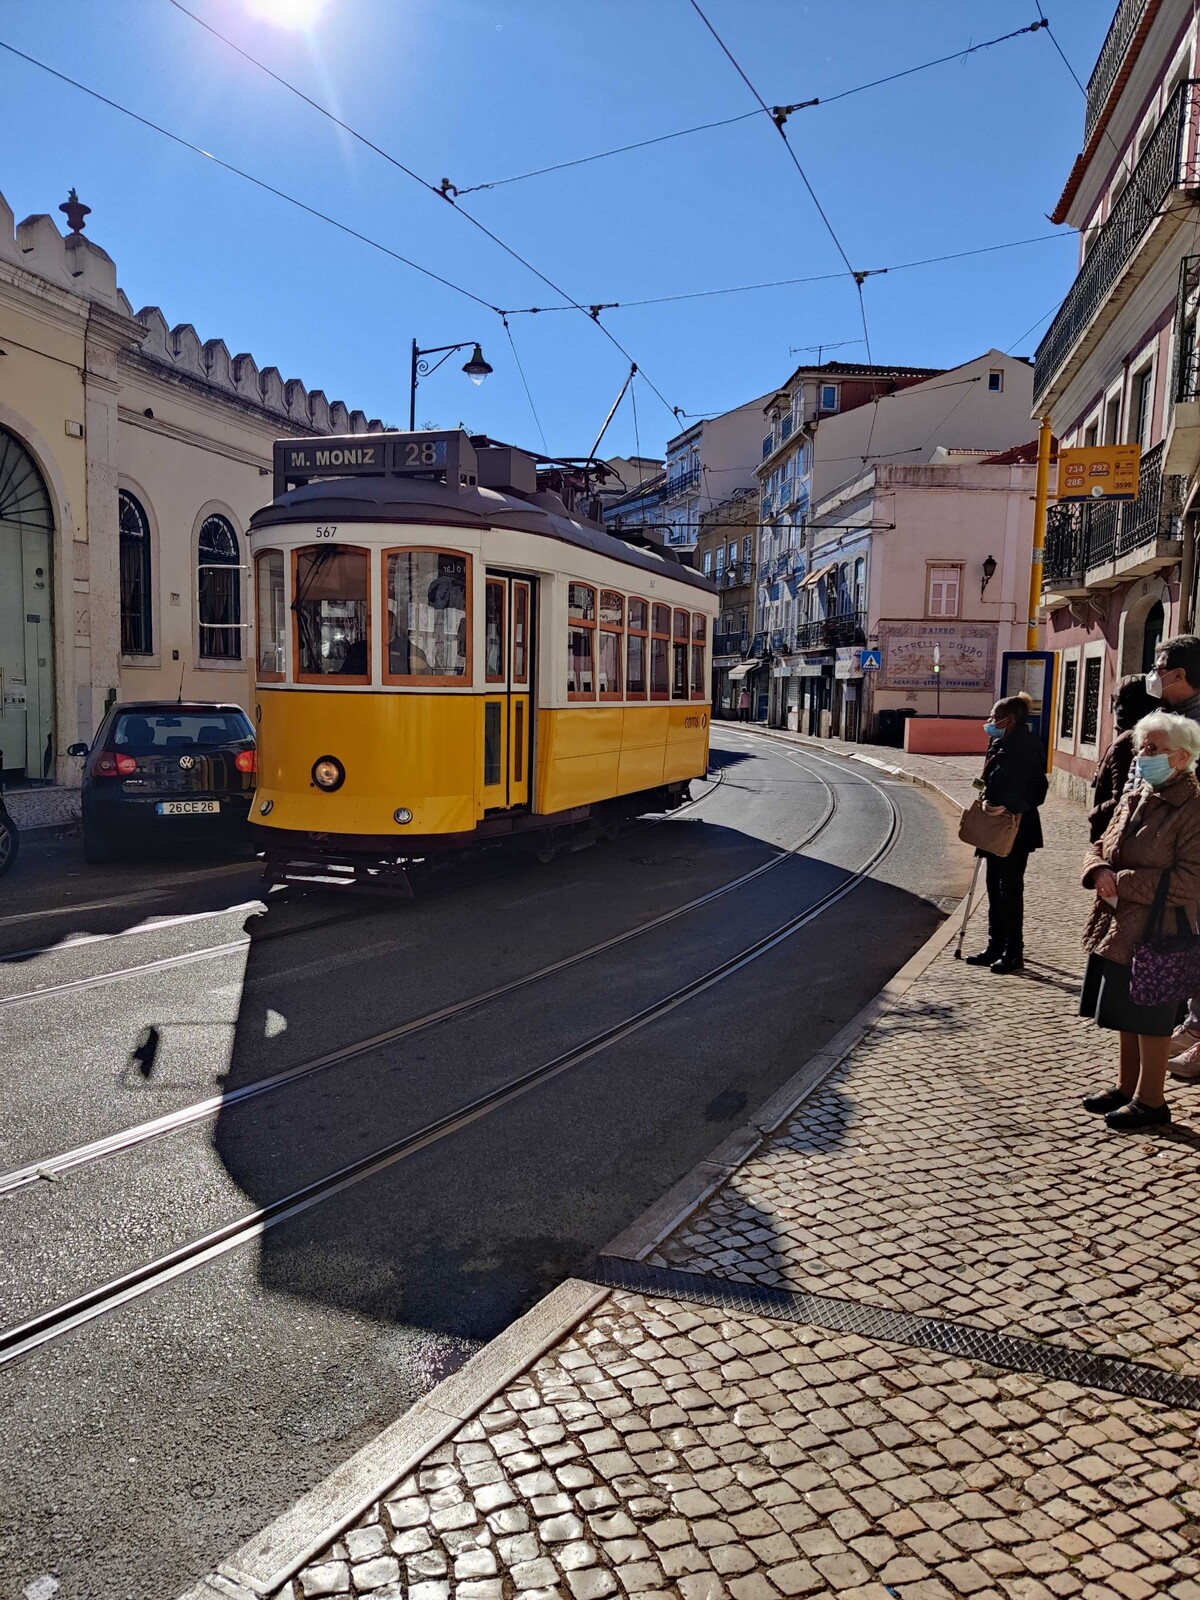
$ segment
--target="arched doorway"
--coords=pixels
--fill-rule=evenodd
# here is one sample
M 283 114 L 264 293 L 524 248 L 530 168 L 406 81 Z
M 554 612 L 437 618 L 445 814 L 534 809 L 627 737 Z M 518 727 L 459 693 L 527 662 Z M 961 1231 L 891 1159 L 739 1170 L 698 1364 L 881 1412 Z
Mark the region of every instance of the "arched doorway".
M 1156 654 L 1162 641 L 1165 623 L 1164 607 L 1161 602 L 1155 602 L 1147 613 L 1143 625 L 1143 640 L 1140 666 L 1138 670 L 1144 674 L 1149 673 L 1153 667 Z
M 0 426 L 0 771 L 6 779 L 41 779 L 52 775 L 54 763 L 53 738 L 54 701 L 53 682 L 52 567 L 53 516 L 47 487 L 31 455 L 12 433 Z

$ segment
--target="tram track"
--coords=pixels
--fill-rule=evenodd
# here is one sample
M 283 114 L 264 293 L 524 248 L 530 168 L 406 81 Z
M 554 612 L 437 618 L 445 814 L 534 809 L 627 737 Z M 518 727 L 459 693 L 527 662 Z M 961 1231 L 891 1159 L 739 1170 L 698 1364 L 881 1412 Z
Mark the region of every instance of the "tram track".
M 102 973 L 47 984 L 9 995 L 0 995 L 0 1009 L 93 988 L 200 961 L 218 959 L 246 949 L 255 944 L 295 937 L 350 920 L 363 920 L 395 909 L 396 902 L 359 901 L 348 908 L 294 927 L 269 930 L 191 951 L 186 951 Z M 263 914 L 269 909 L 265 899 L 238 902 L 232 906 L 179 915 L 104 934 L 84 935 L 61 943 L 0 954 L 0 970 L 9 965 L 66 954 L 116 940 L 159 932 L 242 912 Z M 673 818 L 708 800 L 724 781 L 724 769 L 717 770 L 706 793 L 665 814 L 638 821 L 628 832 L 635 833 Z
M 82 1167 L 210 1119 L 232 1106 L 292 1087 L 371 1052 L 472 1013 L 606 953 L 708 905 L 771 872 L 809 846 L 831 822 L 838 807 L 833 787 L 818 776 L 825 789 L 827 802 L 822 816 L 805 835 L 746 873 L 634 927 L 503 983 L 262 1079 L 205 1098 L 158 1117 L 0 1174 L 0 1198 L 40 1181 L 52 1181 Z
M 889 815 L 886 834 L 865 862 L 838 885 L 758 939 L 667 994 L 558 1055 L 327 1174 L 98 1286 L 0 1331 L 0 1367 L 10 1366 L 94 1321 L 258 1239 L 268 1232 L 464 1129 L 646 1028 L 772 952 L 866 882 L 892 851 L 900 830 L 900 813 L 893 799 L 878 785 L 866 778 L 859 780 L 879 794 Z M 290 1082 L 303 1070 L 310 1073 L 404 1036 L 403 1030 L 392 1030 L 292 1071 Z M 785 853 L 755 870 L 756 877 L 789 856 Z M 655 921 L 655 926 L 685 912 L 683 907 Z M 569 966 L 587 957 L 581 952 L 564 964 Z M 700 898 L 703 904 L 728 888 Z M 830 816 L 837 809 L 831 786 L 831 797 Z M 530 974 L 515 987 L 537 980 Z M 637 935 L 629 932 L 607 946 Z

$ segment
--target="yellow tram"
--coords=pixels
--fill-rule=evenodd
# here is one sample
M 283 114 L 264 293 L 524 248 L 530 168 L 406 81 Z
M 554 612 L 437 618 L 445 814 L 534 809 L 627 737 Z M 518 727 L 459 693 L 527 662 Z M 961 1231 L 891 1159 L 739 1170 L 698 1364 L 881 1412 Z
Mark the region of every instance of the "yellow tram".
M 255 712 L 260 742 L 252 827 L 274 880 L 341 879 L 356 886 L 407 889 L 406 864 L 436 855 L 525 837 L 542 856 L 623 816 L 680 805 L 708 762 L 712 632 L 718 604 L 713 584 L 660 548 L 626 543 L 575 513 L 540 484 L 534 457 L 456 432 L 375 435 L 280 441 L 275 446 L 274 499 L 250 523 L 257 619 Z

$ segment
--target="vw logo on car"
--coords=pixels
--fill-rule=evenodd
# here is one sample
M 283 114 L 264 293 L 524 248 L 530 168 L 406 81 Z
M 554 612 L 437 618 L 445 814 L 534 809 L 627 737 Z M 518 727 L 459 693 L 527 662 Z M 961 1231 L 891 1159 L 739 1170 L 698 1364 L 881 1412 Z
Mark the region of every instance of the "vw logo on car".
M 189 771 L 195 767 L 195 758 L 190 755 L 184 755 L 179 758 L 179 765 L 182 770 Z

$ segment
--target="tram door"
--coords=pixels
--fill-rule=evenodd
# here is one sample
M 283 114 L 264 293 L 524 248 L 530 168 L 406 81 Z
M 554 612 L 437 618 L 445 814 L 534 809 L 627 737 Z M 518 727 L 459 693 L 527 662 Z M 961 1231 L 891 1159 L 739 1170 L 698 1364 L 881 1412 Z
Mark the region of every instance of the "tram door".
M 486 576 L 484 729 L 483 734 L 483 789 L 485 810 L 508 809 L 529 804 L 532 732 L 531 699 L 533 588 L 532 580 L 490 572 Z

